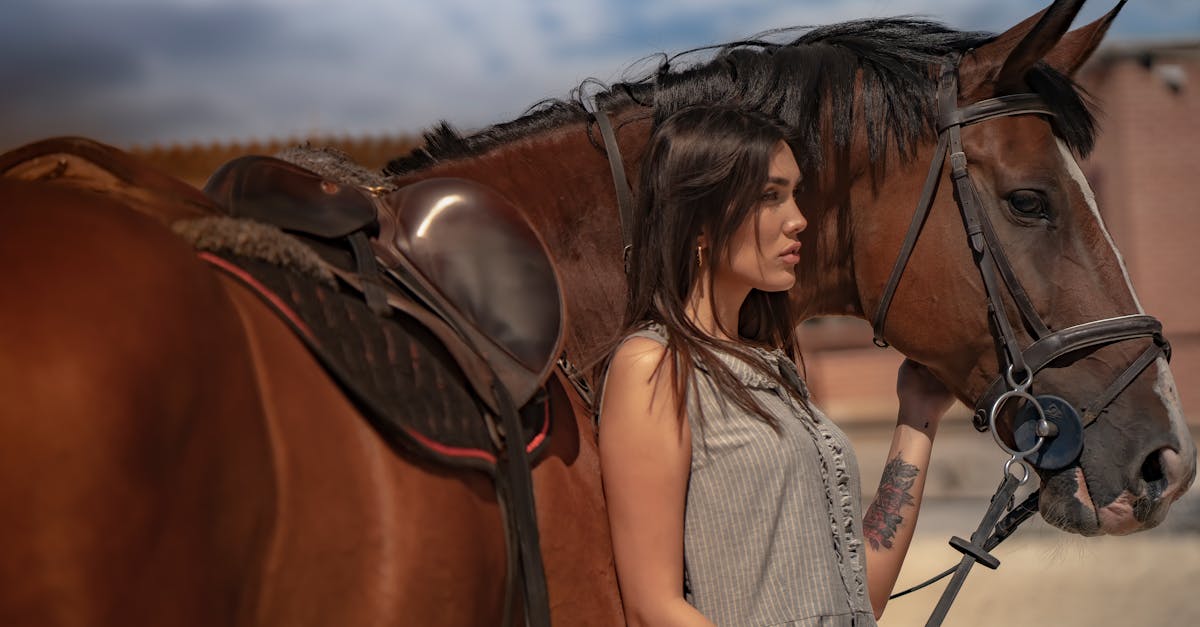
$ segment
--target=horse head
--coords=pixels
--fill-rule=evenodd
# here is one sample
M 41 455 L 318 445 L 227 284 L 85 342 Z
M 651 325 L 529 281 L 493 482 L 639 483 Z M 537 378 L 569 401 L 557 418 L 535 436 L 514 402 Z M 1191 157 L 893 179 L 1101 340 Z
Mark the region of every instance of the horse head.
M 952 84 L 933 117 L 940 142 L 935 146 L 928 132 L 911 159 L 894 150 L 873 161 L 863 145 L 848 151 L 840 183 L 851 210 L 832 231 L 849 243 L 852 293 L 843 306 L 875 322 L 877 336 L 931 368 L 968 406 L 977 406 L 977 427 L 992 426 L 999 443 L 1013 453 L 1028 451 L 1031 441 L 1018 438 L 1023 419 L 1037 417 L 1031 395 L 1054 395 L 1082 413 L 1082 450 L 1067 451 L 1063 461 L 1037 467 L 1042 483 L 1039 508 L 1045 520 L 1062 529 L 1086 535 L 1129 533 L 1156 526 L 1196 477 L 1196 449 L 1184 418 L 1168 362 L 1169 348 L 1137 300 L 1122 259 L 1104 225 L 1092 191 L 1076 160 L 1092 146 L 1093 121 L 1070 78 L 1097 47 L 1121 5 L 1095 22 L 1068 33 L 1068 28 L 1083 1 L 1059 1 L 997 37 L 984 39 L 930 69 L 943 92 Z M 914 229 L 922 235 L 905 246 L 919 185 L 931 162 L 929 212 Z M 980 264 L 991 265 L 991 287 Z M 1056 434 L 1050 433 L 1038 446 L 1050 446 Z M 1037 364 L 1023 361 L 1044 352 Z M 1000 402 L 999 394 L 1021 390 Z M 907 263 L 895 264 L 896 250 Z

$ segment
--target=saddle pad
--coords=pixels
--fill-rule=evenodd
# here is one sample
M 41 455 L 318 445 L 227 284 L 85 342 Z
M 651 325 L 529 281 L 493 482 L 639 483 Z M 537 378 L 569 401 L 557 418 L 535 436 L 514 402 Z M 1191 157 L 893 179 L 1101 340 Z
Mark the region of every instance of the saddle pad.
M 475 397 L 458 366 L 439 340 L 415 320 L 397 311 L 389 319 L 375 315 L 359 297 L 271 263 L 226 252 L 200 252 L 200 258 L 223 271 L 253 291 L 293 329 L 357 407 L 385 438 L 409 452 L 444 463 L 496 473 L 498 451 L 483 414 L 484 405 Z M 531 459 L 541 452 L 548 440 L 549 416 L 545 403 L 531 402 L 520 413 L 524 442 Z

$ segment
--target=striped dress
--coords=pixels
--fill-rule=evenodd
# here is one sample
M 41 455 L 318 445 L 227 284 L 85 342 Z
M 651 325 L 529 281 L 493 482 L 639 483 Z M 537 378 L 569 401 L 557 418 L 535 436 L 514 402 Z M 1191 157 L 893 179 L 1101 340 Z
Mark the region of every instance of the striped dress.
M 813 407 L 811 412 L 770 379 L 734 355 L 719 352 L 718 357 L 766 410 L 778 417 L 779 433 L 755 416 L 722 399 L 709 373 L 697 366 L 695 389 L 688 393 L 688 417 L 693 440 L 690 476 L 686 496 L 684 555 L 687 600 L 719 626 L 874 626 L 875 622 L 866 589 L 859 472 L 851 446 L 844 433 Z M 754 349 L 757 355 L 808 396 L 792 361 L 783 352 Z M 634 334 L 666 344 L 663 328 L 653 326 Z M 697 418 L 697 410 L 704 412 L 703 424 Z

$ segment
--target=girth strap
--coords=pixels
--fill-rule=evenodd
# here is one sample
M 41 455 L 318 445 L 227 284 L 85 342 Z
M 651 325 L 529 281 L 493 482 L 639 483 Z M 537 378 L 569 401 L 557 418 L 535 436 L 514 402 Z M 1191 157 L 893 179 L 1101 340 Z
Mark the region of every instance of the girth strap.
M 497 495 L 501 505 L 507 508 L 507 517 L 516 523 L 509 536 L 515 535 L 517 542 L 516 549 L 520 557 L 520 567 L 523 574 L 524 606 L 526 622 L 529 627 L 550 627 L 549 603 L 545 574 L 540 551 L 540 544 L 530 467 L 523 441 L 521 427 L 516 408 L 504 385 L 497 380 L 494 385 L 495 396 L 500 400 L 502 433 L 505 439 L 505 445 L 501 451 L 502 470 L 496 476 Z M 506 598 L 506 606 L 511 605 Z

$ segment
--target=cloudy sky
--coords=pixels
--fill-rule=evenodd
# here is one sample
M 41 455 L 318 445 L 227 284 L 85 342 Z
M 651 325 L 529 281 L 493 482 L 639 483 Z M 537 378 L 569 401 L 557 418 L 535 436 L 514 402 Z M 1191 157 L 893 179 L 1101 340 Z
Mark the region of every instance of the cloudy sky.
M 959 28 L 999 31 L 1038 10 L 1047 0 L 351 0 L 340 2 L 310 0 L 2 0 L 0 12 L 0 151 L 48 135 L 82 134 L 122 146 L 273 137 L 415 133 L 443 118 L 467 129 L 513 118 L 541 98 L 564 96 L 584 79 L 618 80 L 631 64 L 646 56 L 735 39 L 776 27 L 816 24 L 861 17 L 913 14 L 935 17 Z M 1132 0 L 1118 19 L 1109 40 L 1200 38 L 1200 3 L 1196 0 Z M 1076 23 L 1081 24 L 1107 11 L 1116 0 L 1092 1 Z

